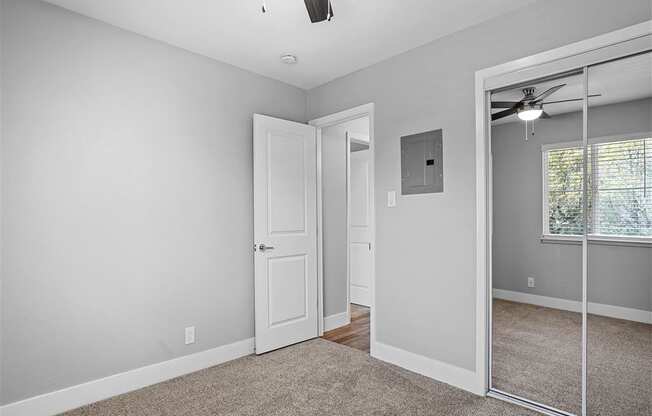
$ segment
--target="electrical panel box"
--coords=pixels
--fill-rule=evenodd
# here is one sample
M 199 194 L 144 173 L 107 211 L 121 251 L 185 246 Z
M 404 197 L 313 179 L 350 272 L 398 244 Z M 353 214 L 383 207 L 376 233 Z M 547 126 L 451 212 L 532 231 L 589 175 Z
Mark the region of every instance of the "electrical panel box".
M 401 191 L 402 195 L 443 192 L 443 134 L 442 129 L 439 129 L 422 133 L 401 137 Z

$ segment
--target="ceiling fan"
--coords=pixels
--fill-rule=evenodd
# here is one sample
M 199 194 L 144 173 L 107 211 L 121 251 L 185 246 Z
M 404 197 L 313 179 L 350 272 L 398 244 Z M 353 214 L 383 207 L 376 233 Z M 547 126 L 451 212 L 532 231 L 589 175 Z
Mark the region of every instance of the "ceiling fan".
M 320 22 L 326 20 L 330 21 L 333 16 L 333 11 L 332 6 L 330 0 L 304 0 L 305 5 L 307 9 L 310 19 L 312 23 Z
M 567 84 L 561 84 L 550 88 L 543 93 L 535 95 L 536 91 L 536 87 L 527 87 L 522 89 L 524 97 L 520 100 L 515 102 L 511 101 L 492 101 L 491 108 L 507 108 L 505 110 L 492 114 L 492 121 L 493 121 L 515 114 L 523 121 L 531 121 L 540 118 L 547 119 L 551 117 L 543 108 L 544 104 L 551 104 L 578 101 L 582 101 L 582 98 L 570 99 L 544 102 L 545 99 L 566 85 Z M 596 97 L 602 94 L 593 94 L 588 97 Z
M 311 22 L 314 23 L 320 22 L 326 20 L 331 21 L 334 15 L 333 12 L 332 5 L 330 0 L 304 0 L 305 5 L 307 9 Z M 262 13 L 266 13 L 268 10 L 265 0 L 262 1 L 261 9 Z

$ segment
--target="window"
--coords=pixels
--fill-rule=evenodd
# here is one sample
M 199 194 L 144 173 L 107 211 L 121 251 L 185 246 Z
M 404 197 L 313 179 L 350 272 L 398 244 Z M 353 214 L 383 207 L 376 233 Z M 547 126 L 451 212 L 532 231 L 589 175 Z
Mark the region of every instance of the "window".
M 599 140 L 590 144 L 587 168 L 587 210 L 588 214 L 587 223 L 589 235 L 623 238 L 652 239 L 652 138 L 638 138 L 634 139 Z M 544 236 L 576 236 L 583 235 L 583 149 L 580 142 L 544 148 L 543 154 L 544 202 Z

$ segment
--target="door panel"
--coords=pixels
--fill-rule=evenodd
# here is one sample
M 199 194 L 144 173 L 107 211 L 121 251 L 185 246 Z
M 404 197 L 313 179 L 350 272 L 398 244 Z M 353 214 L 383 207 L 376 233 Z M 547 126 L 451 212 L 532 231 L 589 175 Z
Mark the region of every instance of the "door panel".
M 368 243 L 351 242 L 351 302 L 357 304 L 365 306 L 370 306 L 370 295 L 371 265 L 371 257 Z
M 368 150 L 353 153 L 351 156 L 351 227 L 358 228 L 365 228 L 369 226 L 369 173 Z
M 268 279 L 269 327 L 288 323 L 307 318 L 307 286 L 308 274 L 306 256 L 303 255 L 277 258 L 268 258 L 267 264 L 268 272 Z
M 256 244 L 254 256 L 255 274 L 255 319 L 256 353 L 259 354 L 316 337 L 318 333 L 317 297 L 316 234 L 316 136 L 315 127 L 255 114 L 254 120 L 254 240 Z
M 351 263 L 351 284 L 350 291 L 352 303 L 370 307 L 371 296 L 370 291 L 372 258 L 371 253 L 370 211 L 369 150 L 351 152 L 350 163 L 350 223 L 351 231 L 350 235 L 351 243 L 350 249 Z
M 300 134 L 293 134 L 286 132 L 279 134 L 271 132 L 267 138 L 268 158 L 267 167 L 268 171 L 269 219 L 269 234 L 305 233 L 306 227 L 305 221 L 308 202 L 306 192 L 304 155 L 305 151 L 304 137 Z

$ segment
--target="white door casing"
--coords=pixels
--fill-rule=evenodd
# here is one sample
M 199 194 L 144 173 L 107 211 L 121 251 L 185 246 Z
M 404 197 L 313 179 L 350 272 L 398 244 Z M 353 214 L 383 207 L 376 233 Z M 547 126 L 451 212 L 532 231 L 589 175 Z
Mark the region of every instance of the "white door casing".
M 371 243 L 372 239 L 371 226 L 370 197 L 370 175 L 369 150 L 363 150 L 350 153 L 350 206 L 349 210 L 350 214 L 350 297 L 351 303 L 367 306 L 371 305 L 371 290 L 372 262 Z
M 253 148 L 254 152 L 254 244 L 255 288 L 255 343 L 256 355 L 318 336 L 317 285 L 316 174 L 316 129 L 312 126 L 261 115 L 254 114 Z

